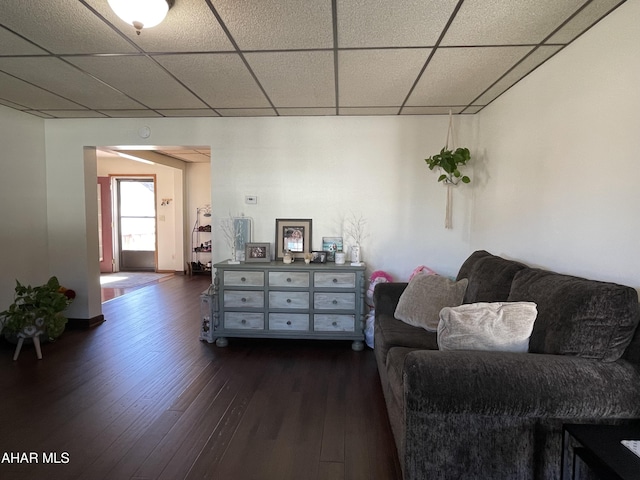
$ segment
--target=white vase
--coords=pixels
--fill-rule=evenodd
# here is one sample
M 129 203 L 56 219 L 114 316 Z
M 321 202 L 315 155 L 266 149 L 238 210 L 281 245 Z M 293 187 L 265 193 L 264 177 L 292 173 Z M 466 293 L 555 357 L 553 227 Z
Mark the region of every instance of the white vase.
M 356 244 L 351 247 L 351 263 L 352 265 L 356 265 L 358 266 L 362 264 L 361 257 L 361 248 L 359 244 Z

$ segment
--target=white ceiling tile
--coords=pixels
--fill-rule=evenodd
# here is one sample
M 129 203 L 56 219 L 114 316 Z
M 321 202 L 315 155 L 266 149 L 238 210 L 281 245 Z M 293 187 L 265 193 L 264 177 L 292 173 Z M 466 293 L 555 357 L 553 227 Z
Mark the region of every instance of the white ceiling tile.
M 219 116 L 213 109 L 157 109 L 158 112 L 163 115 L 169 117 L 215 117 Z
M 544 43 L 568 43 L 573 40 L 616 6 L 620 4 L 621 0 L 595 0 L 590 3 L 549 39 Z
M 104 109 L 99 111 L 108 117 L 115 118 L 145 118 L 160 117 L 159 114 L 151 110 L 114 110 Z
M 484 106 L 478 105 L 473 105 L 464 109 L 462 113 L 465 114 L 473 114 L 477 113 L 484 108 Z
M 481 48 L 441 48 L 437 50 L 409 99 L 406 105 L 415 106 L 465 105 L 471 103 L 489 85 L 497 80 L 523 56 L 533 49 L 529 47 L 483 47 Z
M 54 53 L 60 54 L 83 53 L 124 53 L 137 51 L 134 47 L 95 15 L 80 2 L 68 0 L 60 1 L 12 0 L 1 0 L 0 5 L 0 17 L 2 24 L 40 46 Z
M 10 99 L 15 103 L 25 107 L 37 109 L 53 109 L 78 108 L 79 105 L 66 99 L 8 75 L 4 73 L 0 72 L 0 96 L 6 100 Z
M 49 119 L 56 118 L 46 113 L 45 113 L 37 111 L 27 111 L 26 113 L 42 118 Z
M 278 113 L 282 116 L 331 116 L 336 114 L 336 108 L 278 108 Z
M 8 100 L 4 100 L 4 99 L 0 97 L 0 104 L 4 105 L 11 108 L 18 110 L 24 110 L 28 108 L 24 106 L 17 104 Z M 2 87 L 1 81 L 0 80 L 0 90 Z
M 441 43 L 444 46 L 471 46 L 490 45 L 535 44 L 540 43 L 585 3 L 585 0 L 489 0 L 487 1 L 468 1 L 464 2 Z
M 245 55 L 248 62 L 268 96 L 277 108 L 282 107 L 330 107 L 335 105 L 335 82 L 333 53 L 325 51 L 312 51 L 310 52 L 273 52 L 249 53 Z M 282 71 L 288 72 L 287 76 L 283 77 Z
M 92 57 L 69 57 L 67 60 L 87 72 L 99 78 L 106 83 L 136 100 L 147 107 L 155 109 L 160 108 L 168 109 L 173 108 L 206 108 L 206 105 L 179 83 L 158 64 L 146 56 L 106 56 Z
M 328 48 L 333 48 L 333 34 L 331 0 L 323 0 L 304 1 L 296 0 L 215 0 L 214 4 L 233 37 L 242 50 L 252 50 Z
M 209 105 L 214 108 L 240 108 L 269 107 L 269 103 L 248 70 L 245 65 L 237 54 L 193 54 L 191 55 L 173 55 L 155 56 L 154 58 L 185 84 Z
M 56 118 L 106 118 L 107 116 L 98 112 L 91 110 L 41 110 L 46 114 Z
M 44 118 L 60 115 L 92 115 L 89 110 L 118 117 L 186 117 L 310 115 L 397 115 L 407 99 L 401 115 L 432 114 L 453 108 L 463 114 L 477 112 L 616 7 L 624 10 L 630 2 L 611 0 L 177 0 L 164 22 L 136 36 L 134 29 L 117 18 L 105 0 L 0 0 L 0 104 Z M 420 72 L 433 48 L 439 48 L 419 79 Z M 451 18 L 452 24 L 445 36 L 443 30 Z M 536 48 L 546 38 L 548 47 Z M 450 17 L 459 4 L 460 11 Z
M 195 163 L 210 163 L 210 152 L 199 152 L 194 150 L 186 151 L 169 151 L 163 149 L 155 151 L 158 153 L 185 161 Z
M 472 102 L 477 105 L 486 105 L 492 101 L 530 72 L 553 55 L 563 47 L 560 46 L 543 46 L 538 48 L 534 51 L 495 84 L 492 86 L 478 98 Z
M 345 108 L 340 108 L 339 115 L 344 116 L 354 115 L 357 116 L 384 115 L 398 115 L 399 107 L 368 107 L 370 108 L 362 107 L 347 107 Z
M 6 58 L 0 57 L 0 70 L 4 71 L 75 102 L 87 108 L 134 108 L 140 105 L 118 92 L 60 60 L 52 57 L 28 57 Z
M 434 46 L 441 32 L 454 10 L 457 0 L 414 0 L 392 1 L 368 0 L 337 0 L 338 20 L 338 44 L 339 48 L 352 47 L 379 47 Z
M 403 108 L 401 114 L 404 115 L 448 115 L 450 110 L 452 114 L 459 114 L 464 108 L 464 106 L 452 106 L 430 107 L 414 107 L 408 106 Z
M 385 49 L 383 50 L 350 50 L 338 52 L 339 92 L 340 106 L 401 106 L 420 72 L 432 49 Z
M 251 117 L 272 116 L 275 114 L 274 110 L 270 108 L 262 108 L 264 109 L 256 108 L 252 109 L 246 108 L 247 109 L 239 108 L 235 109 L 233 108 L 229 109 L 223 108 L 217 110 L 221 116 L 226 117 Z
M 105 0 L 88 0 L 89 4 L 94 8 L 133 42 L 147 52 L 181 52 L 192 51 L 196 52 L 217 51 L 234 51 L 233 46 L 213 14 L 207 3 L 201 0 L 180 0 L 176 1 L 163 22 L 155 27 L 142 30 L 141 34 L 137 35 L 135 29 L 116 16 Z
M 4 29 L 0 28 L 0 41 L 1 49 L 0 51 L 2 55 L 37 55 L 46 54 L 45 51 L 35 46 L 28 41 Z

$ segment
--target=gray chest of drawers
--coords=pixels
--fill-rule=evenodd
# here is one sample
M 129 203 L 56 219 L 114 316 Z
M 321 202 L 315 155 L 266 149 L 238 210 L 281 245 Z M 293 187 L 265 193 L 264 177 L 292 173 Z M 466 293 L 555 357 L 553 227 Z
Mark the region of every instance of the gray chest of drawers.
M 315 264 L 272 262 L 268 263 L 214 264 L 215 274 L 210 305 L 211 311 L 210 321 L 203 322 L 200 337 L 221 347 L 228 345 L 228 337 L 257 337 L 353 340 L 352 347 L 355 351 L 363 350 L 364 304 L 365 287 L 363 266 L 337 266 L 333 263 Z

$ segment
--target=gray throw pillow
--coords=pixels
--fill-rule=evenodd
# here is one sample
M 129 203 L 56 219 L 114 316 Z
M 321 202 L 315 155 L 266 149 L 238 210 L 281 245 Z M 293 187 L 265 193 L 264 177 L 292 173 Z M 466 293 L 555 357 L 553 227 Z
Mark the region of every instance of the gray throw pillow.
M 537 314 L 536 304 L 531 302 L 516 302 L 512 303 L 498 302 L 482 303 L 467 304 L 456 307 L 449 307 L 441 309 L 437 341 L 440 350 L 482 350 L 527 353 L 529 345 L 529 340 Z
M 533 268 L 527 268 L 517 273 L 512 285 L 509 301 L 532 301 L 538 305 L 538 316 L 531 336 L 529 351 L 533 353 L 572 355 L 609 362 L 620 358 L 631 341 L 637 327 L 640 316 L 637 293 L 633 288 L 612 283 L 590 280 Z
M 462 302 L 468 281 L 465 279 L 455 282 L 443 276 L 422 274 L 413 277 L 399 299 L 395 312 L 395 317 L 405 323 L 431 331 L 437 331 L 440 311 L 445 307 L 459 306 Z

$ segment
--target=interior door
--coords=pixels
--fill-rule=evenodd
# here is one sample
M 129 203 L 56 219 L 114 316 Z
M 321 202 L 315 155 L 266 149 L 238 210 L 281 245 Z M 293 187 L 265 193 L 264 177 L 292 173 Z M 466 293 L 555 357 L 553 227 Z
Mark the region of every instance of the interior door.
M 111 273 L 114 271 L 113 240 L 113 232 L 112 225 L 113 219 L 112 210 L 111 179 L 108 177 L 98 177 L 98 205 L 99 227 L 99 249 L 100 273 Z
M 118 188 L 118 228 L 119 250 L 119 271 L 156 271 L 156 232 L 155 183 L 153 178 L 118 178 L 117 182 Z

